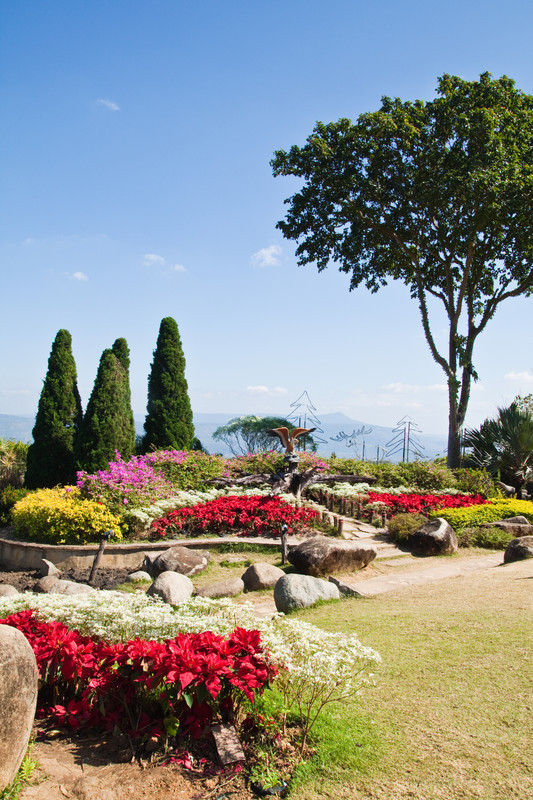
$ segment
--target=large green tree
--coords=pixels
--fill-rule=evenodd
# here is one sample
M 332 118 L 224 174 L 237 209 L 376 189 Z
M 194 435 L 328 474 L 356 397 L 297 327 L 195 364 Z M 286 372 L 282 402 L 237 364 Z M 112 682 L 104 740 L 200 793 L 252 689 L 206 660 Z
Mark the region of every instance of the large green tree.
M 77 384 L 77 373 L 71 346 L 72 342 L 70 333 L 62 328 L 56 335 L 49 358 L 48 367 L 39 402 L 33 433 L 33 442 L 28 450 L 25 481 L 28 488 L 52 487 L 56 485 L 72 483 L 75 479 L 74 447 L 77 434 L 82 418 L 81 400 Z
M 448 466 L 460 464 L 460 439 L 473 380 L 477 378 L 473 362 L 474 344 L 503 300 L 533 292 L 533 97 L 519 91 L 508 77 L 494 79 L 485 72 L 477 82 L 446 75 L 438 80 L 438 97 L 428 102 L 408 102 L 384 97 L 379 111 L 362 114 L 354 124 L 348 118 L 327 124 L 317 123 L 305 146 L 277 151 L 272 162 L 274 174 L 295 176 L 304 180 L 304 188 L 290 198 L 288 216 L 277 224 L 286 237 L 299 242 L 296 252 L 300 264 L 315 263 L 321 272 L 332 262 L 351 276 L 350 290 L 363 284 L 374 293 L 391 278 L 405 282 L 419 307 L 423 329 L 432 357 L 447 376 L 449 407 Z M 448 319 L 447 344 L 438 345 L 430 319 L 431 304 L 437 300 Z
M 172 317 L 166 317 L 161 322 L 148 383 L 148 393 L 147 414 L 144 425 L 145 433 L 142 448 L 146 451 L 153 448 L 192 449 L 194 442 L 194 432 L 193 417 L 185 374 L 186 364 L 177 323 Z
M 100 470 L 106 469 L 109 461 L 115 460 L 115 450 L 127 461 L 135 451 L 135 433 L 131 408 L 129 377 L 129 351 L 125 339 L 117 339 L 112 348 L 103 351 L 94 385 L 80 429 L 76 450 L 76 459 L 78 467 L 91 473 Z

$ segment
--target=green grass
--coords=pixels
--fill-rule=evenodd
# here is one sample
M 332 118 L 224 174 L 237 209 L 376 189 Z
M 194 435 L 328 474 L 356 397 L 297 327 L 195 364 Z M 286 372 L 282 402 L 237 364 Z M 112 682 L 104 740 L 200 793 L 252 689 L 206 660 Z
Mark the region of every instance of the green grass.
M 533 795 L 533 760 L 531 748 L 533 697 L 533 654 L 531 646 L 533 569 L 531 560 L 383 595 L 361 602 L 356 599 L 299 612 L 302 618 L 329 630 L 356 631 L 363 642 L 379 651 L 383 659 L 375 687 L 366 688 L 356 704 L 332 706 L 325 711 L 314 732 L 316 754 L 294 775 L 290 797 L 306 800 L 331 797 L 358 800 L 473 800 L 525 800 Z

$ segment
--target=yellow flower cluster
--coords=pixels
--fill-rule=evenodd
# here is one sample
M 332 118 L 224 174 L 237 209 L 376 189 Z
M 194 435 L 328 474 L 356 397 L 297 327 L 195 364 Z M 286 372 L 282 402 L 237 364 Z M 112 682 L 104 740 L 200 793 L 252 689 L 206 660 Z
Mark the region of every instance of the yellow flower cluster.
M 454 529 L 460 529 L 469 526 L 479 526 L 485 523 L 497 521 L 510 517 L 520 515 L 524 516 L 533 524 L 533 503 L 529 501 L 516 499 L 504 499 L 493 501 L 487 504 L 477 505 L 462 508 L 436 509 L 428 514 L 432 517 L 440 517 L 446 519 Z
M 112 513 L 103 505 L 95 501 L 82 499 L 76 487 L 57 487 L 52 489 L 41 489 L 31 493 L 16 503 L 12 512 L 13 521 L 17 534 L 27 539 L 52 544 L 82 544 L 99 541 L 103 533 L 113 529 L 113 538 L 118 539 L 122 538 L 120 527 L 120 518 Z

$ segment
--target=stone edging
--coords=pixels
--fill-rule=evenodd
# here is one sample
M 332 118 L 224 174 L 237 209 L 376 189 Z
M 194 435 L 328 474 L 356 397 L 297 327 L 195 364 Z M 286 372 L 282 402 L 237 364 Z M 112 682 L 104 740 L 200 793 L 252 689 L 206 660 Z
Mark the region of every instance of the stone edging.
M 32 570 L 39 569 L 41 560 L 45 558 L 61 569 L 85 569 L 91 567 L 95 556 L 99 548 L 99 544 L 83 545 L 51 545 L 17 540 L 13 535 L 13 527 L 0 529 L 0 569 L 15 570 Z M 179 544 L 194 549 L 219 546 L 226 543 L 243 543 L 251 541 L 242 537 L 215 537 L 217 538 L 186 540 L 165 540 L 161 542 L 107 543 L 100 565 L 105 568 L 123 568 L 133 570 L 140 569 L 146 552 L 159 552 L 175 544 Z M 272 539 L 261 539 L 259 537 L 251 542 L 272 547 L 280 547 L 280 541 Z

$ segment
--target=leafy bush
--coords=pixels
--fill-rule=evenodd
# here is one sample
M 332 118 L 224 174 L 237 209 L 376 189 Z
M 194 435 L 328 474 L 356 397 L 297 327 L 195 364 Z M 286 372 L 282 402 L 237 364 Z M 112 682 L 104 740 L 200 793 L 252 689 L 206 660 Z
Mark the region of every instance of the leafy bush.
M 341 474 L 350 474 L 370 476 L 377 479 L 377 485 L 384 488 L 392 488 L 402 486 L 410 486 L 418 490 L 432 491 L 456 487 L 456 481 L 454 474 L 443 465 L 432 462 L 426 462 L 418 461 L 394 464 L 389 462 L 377 463 L 332 457 L 329 461 L 330 472 Z
M 429 517 L 441 517 L 447 520 L 452 527 L 456 530 L 473 526 L 480 526 L 488 522 L 493 522 L 517 515 L 523 515 L 533 524 L 533 503 L 529 501 L 510 499 L 504 499 L 479 505 L 462 508 L 437 509 L 429 512 Z
M 6 486 L 0 490 L 0 526 L 2 526 L 10 524 L 12 520 L 11 515 L 12 510 L 16 502 L 20 500 L 27 495 L 29 490 L 22 488 L 15 488 L 12 486 Z
M 0 439 L 0 489 L 7 487 L 20 488 L 23 486 L 29 445 L 22 442 L 9 439 Z
M 183 490 L 202 491 L 206 489 L 210 480 L 228 474 L 228 463 L 226 459 L 220 456 L 212 455 L 199 451 L 158 450 L 146 454 L 145 458 L 148 463 L 161 472 L 172 485 L 174 490 Z
M 12 511 L 12 519 L 17 533 L 26 539 L 54 544 L 83 544 L 100 541 L 103 532 L 112 529 L 116 538 L 122 538 L 119 518 L 98 502 L 81 498 L 78 489 L 74 487 L 58 488 L 52 489 L 41 489 L 30 493 L 16 503 Z
M 267 452 L 237 456 L 231 459 L 226 462 L 228 471 L 230 477 L 236 477 L 242 474 L 264 474 L 262 473 L 275 474 L 284 471 L 286 464 L 283 454 L 278 452 L 270 451 Z M 302 472 L 313 467 L 318 467 L 321 472 L 326 472 L 330 471 L 328 467 L 328 460 L 320 457 L 313 453 L 307 452 L 299 452 L 298 455 L 300 460 L 299 467 L 299 471 Z
M 457 536 L 459 547 L 479 547 L 498 550 L 505 549 L 510 542 L 515 538 L 514 534 L 509 533 L 502 529 L 494 527 L 488 527 L 483 526 L 479 527 L 470 527 L 461 529 L 457 531 Z
M 478 493 L 489 499 L 494 498 L 501 498 L 501 492 L 497 487 L 491 475 L 484 469 L 461 468 L 452 470 L 456 480 L 456 488 L 462 492 L 475 494 Z
M 387 522 L 387 530 L 390 536 L 394 541 L 403 542 L 407 540 L 409 536 L 415 533 L 427 520 L 426 515 L 415 513 L 398 513 Z

